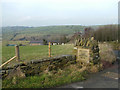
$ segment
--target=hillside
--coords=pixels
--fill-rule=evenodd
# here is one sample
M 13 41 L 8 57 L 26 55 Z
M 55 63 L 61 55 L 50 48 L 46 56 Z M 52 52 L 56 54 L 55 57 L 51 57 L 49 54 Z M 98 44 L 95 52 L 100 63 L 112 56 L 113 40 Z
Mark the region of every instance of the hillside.
M 86 26 L 74 25 L 64 25 L 62 26 L 49 26 L 33 27 L 28 27 L 18 26 L 8 27 L 4 27 L 2 28 L 3 36 L 3 40 L 8 40 L 6 41 L 13 40 L 29 40 L 27 41 L 32 40 L 39 40 L 44 38 L 47 39 L 51 39 L 60 37 L 62 35 L 66 35 L 68 37 L 74 34 L 74 32 L 81 31 L 83 31 L 85 27 Z

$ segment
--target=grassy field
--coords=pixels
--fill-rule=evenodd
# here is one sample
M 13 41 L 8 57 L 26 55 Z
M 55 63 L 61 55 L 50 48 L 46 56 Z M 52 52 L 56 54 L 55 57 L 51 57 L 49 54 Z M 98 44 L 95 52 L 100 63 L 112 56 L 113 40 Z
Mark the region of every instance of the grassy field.
M 38 46 L 20 46 L 20 56 L 22 61 L 35 60 L 43 58 L 47 58 L 48 56 L 48 46 L 46 45 L 42 45 Z M 60 55 L 71 54 L 72 54 L 73 49 L 73 45 L 53 45 L 55 46 L 51 46 L 51 51 L 52 57 Z M 15 56 L 15 47 L 13 46 L 3 46 L 2 49 L 2 63 L 3 63 L 12 57 Z

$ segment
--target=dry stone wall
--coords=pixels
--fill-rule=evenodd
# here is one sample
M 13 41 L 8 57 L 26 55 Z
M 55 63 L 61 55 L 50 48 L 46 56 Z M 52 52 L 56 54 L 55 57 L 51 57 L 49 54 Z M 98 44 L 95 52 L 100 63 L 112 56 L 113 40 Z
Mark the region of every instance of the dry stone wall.
M 2 68 L 1 72 L 2 71 L 1 75 L 2 73 L 2 77 L 3 79 L 9 75 L 11 71 L 12 72 L 16 70 L 15 69 L 19 67 L 21 70 L 23 74 L 24 72 L 25 76 L 27 76 L 36 75 L 37 73 L 37 75 L 46 70 L 50 71 L 54 71 L 52 70 L 57 71 L 58 69 L 62 69 L 66 66 L 71 64 L 75 64 L 76 62 L 76 56 L 72 55 L 64 55 L 56 57 L 46 59 L 38 60 L 32 60 L 28 62 L 20 63 L 16 65 L 15 65 L 12 67 Z

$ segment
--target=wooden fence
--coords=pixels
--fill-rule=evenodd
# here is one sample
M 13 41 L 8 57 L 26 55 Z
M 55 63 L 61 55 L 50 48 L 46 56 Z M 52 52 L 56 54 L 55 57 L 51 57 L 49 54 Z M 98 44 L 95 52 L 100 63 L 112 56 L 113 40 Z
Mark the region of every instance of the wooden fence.
M 16 61 L 19 62 L 20 61 L 20 57 L 19 46 L 17 44 L 15 47 L 15 56 L 14 56 L 10 59 L 1 65 L 0 64 L 0 68 L 1 68 L 7 64 L 12 61 L 16 58 Z M 51 45 L 50 41 L 48 47 L 49 51 L 48 49 L 49 53 L 48 51 L 49 54 L 49 57 L 51 57 Z

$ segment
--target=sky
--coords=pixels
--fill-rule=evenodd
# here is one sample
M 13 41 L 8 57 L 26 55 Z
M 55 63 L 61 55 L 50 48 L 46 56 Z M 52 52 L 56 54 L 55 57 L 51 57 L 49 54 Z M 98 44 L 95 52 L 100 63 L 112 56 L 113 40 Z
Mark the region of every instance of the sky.
M 40 26 L 57 25 L 94 25 L 113 24 L 117 24 L 118 22 L 118 1 L 120 1 L 120 0 L 1 0 L 0 3 L 1 8 L 0 9 L 2 21 L 2 26 Z

